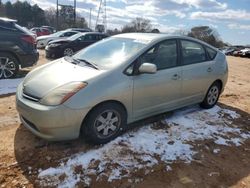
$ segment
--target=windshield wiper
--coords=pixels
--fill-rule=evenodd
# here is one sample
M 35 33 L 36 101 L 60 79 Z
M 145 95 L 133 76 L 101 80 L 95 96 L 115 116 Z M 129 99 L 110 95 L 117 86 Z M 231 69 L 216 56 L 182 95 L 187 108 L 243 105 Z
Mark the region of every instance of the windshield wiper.
M 88 60 L 82 59 L 76 59 L 71 57 L 65 56 L 67 57 L 64 57 L 68 59 L 65 59 L 72 63 L 77 65 L 83 62 L 84 63 L 87 65 L 91 66 L 93 68 L 98 70 L 99 69 L 98 66 L 93 63 L 86 61 Z
M 78 61 L 83 62 L 88 65 L 98 70 L 99 69 L 97 65 L 88 61 L 84 59 L 74 59 Z

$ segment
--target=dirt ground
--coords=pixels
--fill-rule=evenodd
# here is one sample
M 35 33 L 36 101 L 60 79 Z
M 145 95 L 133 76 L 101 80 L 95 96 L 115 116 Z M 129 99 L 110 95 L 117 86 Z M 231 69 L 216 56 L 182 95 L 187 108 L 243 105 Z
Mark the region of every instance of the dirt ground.
M 200 154 L 189 164 L 177 161 L 171 165 L 172 171 L 168 172 L 165 171 L 165 166 L 160 164 L 154 167 L 148 175 L 141 172 L 137 172 L 133 175 L 139 178 L 143 178 L 143 181 L 136 182 L 129 182 L 126 180 L 115 181 L 111 184 L 105 180 L 91 183 L 91 187 L 135 187 L 142 188 L 155 187 L 159 188 L 164 187 L 237 187 L 243 188 L 250 187 L 250 139 L 239 147 L 217 146 L 222 151 L 216 155 L 213 154 L 213 142 L 206 140 L 196 144 Z M 39 170 L 58 165 L 60 159 L 65 158 L 79 152 L 95 146 L 87 145 L 83 139 L 79 139 L 74 141 L 54 143 L 49 143 L 36 137 L 23 127 L 20 123 L 17 112 L 15 108 L 15 94 L 0 96 L 0 187 L 39 187 L 39 182 L 37 182 L 37 177 Z M 234 57 L 228 57 L 229 69 L 229 79 L 225 90 L 220 99 L 220 106 L 235 110 L 242 115 L 237 125 L 243 126 L 246 131 L 250 131 L 250 59 Z M 41 51 L 40 60 L 38 66 L 49 61 L 44 58 L 44 52 Z M 24 75 L 30 70 L 24 70 L 20 76 Z M 79 184 L 78 187 L 85 187 Z

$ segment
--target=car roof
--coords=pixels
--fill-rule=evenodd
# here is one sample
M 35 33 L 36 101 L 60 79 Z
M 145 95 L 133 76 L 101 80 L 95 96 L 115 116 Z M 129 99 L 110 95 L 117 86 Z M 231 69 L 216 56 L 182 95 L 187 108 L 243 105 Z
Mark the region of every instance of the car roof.
M 86 35 L 95 34 L 108 36 L 106 34 L 98 32 L 79 32 L 78 35 Z
M 0 21 L 9 22 L 17 22 L 17 20 L 11 19 L 4 17 L 0 17 Z
M 179 35 L 173 35 L 161 33 L 123 33 L 125 34 L 120 34 L 112 36 L 112 37 L 119 38 L 127 38 L 142 41 L 149 43 L 151 42 L 155 42 L 167 39 L 172 39 L 174 38 L 190 40 L 196 42 L 197 42 L 210 47 L 214 49 L 214 50 L 218 50 L 216 48 L 200 40 L 190 37 Z

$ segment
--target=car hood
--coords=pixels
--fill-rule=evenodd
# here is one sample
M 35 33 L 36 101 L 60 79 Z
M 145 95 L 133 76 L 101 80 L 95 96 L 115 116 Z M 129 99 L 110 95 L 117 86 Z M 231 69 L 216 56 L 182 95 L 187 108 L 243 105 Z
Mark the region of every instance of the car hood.
M 97 70 L 91 67 L 87 66 L 79 66 L 71 63 L 67 61 L 63 58 L 57 60 L 33 70 L 26 76 L 23 82 L 23 92 L 28 95 L 38 98 L 40 98 L 44 97 L 47 93 L 56 88 L 65 84 L 76 81 L 87 81 L 94 77 L 95 77 L 105 72 L 104 70 Z

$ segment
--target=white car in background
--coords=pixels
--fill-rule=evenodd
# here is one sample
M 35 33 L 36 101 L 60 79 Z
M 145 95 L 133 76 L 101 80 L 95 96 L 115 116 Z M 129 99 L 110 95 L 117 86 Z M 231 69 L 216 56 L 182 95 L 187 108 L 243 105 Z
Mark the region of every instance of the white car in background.
M 37 37 L 36 41 L 37 43 L 37 48 L 45 48 L 47 44 L 51 41 L 63 38 L 67 38 L 80 32 L 76 31 L 72 31 L 66 30 L 64 31 L 60 31 L 50 35 L 43 36 Z

